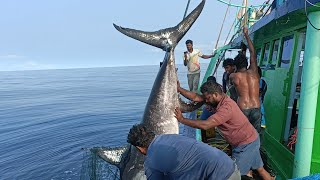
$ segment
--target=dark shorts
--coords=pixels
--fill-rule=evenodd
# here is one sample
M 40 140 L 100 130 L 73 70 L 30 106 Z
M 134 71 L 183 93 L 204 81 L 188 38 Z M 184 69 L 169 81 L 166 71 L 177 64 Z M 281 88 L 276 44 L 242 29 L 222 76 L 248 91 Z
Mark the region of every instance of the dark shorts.
M 244 114 L 248 119 L 253 126 L 257 131 L 259 134 L 261 130 L 261 112 L 260 108 L 253 108 L 251 109 L 243 109 L 242 111 Z
M 240 171 L 241 175 L 247 175 L 250 170 L 250 169 L 255 170 L 259 168 L 263 167 L 263 162 L 261 158 L 260 151 L 260 140 L 258 137 L 256 140 L 251 143 L 237 146 L 232 148 L 232 157 L 235 161 Z

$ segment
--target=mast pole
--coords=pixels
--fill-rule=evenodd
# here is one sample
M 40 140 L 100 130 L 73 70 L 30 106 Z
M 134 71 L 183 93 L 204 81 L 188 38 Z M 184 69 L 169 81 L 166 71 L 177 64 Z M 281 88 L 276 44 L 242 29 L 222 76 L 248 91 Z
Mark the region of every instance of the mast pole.
M 318 96 L 319 92 L 320 74 L 319 67 L 320 69 L 320 30 L 315 29 L 313 26 L 320 27 L 320 10 L 315 12 L 311 12 L 308 16 L 309 20 L 307 24 L 306 40 L 305 47 L 304 59 L 302 77 L 301 93 L 300 100 L 301 102 L 299 111 L 298 124 L 298 134 L 294 162 L 293 177 L 302 177 L 310 175 L 312 156 L 312 152 L 314 148 L 314 144 L 319 143 L 314 141 L 315 133 L 315 124 L 317 116 L 317 111 L 320 107 L 316 105 L 320 99 Z

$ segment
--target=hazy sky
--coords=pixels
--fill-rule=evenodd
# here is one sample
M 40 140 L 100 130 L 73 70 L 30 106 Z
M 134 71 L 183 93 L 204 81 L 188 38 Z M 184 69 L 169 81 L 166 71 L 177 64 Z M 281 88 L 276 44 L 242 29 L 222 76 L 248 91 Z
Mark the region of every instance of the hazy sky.
M 182 20 L 187 0 L 136 0 L 132 1 L 126 0 L 47 0 L 1 0 L 0 5 L 0 71 L 13 70 L 46 69 L 92 67 L 125 66 L 158 64 L 164 58 L 164 52 L 155 48 L 124 36 L 115 30 L 112 23 L 140 30 L 152 31 L 174 26 Z M 182 63 L 182 53 L 185 49 L 184 43 L 186 39 L 193 39 L 195 48 L 200 48 L 204 54 L 211 54 L 216 41 L 225 11 L 227 6 L 215 0 L 207 0 L 204 11 L 176 49 L 176 63 Z M 236 14 L 236 9 L 231 7 L 221 39 L 223 43 Z M 189 12 L 199 4 L 200 0 L 191 0 Z M 250 0 L 254 4 L 262 3 L 264 0 Z M 240 4 L 242 0 L 234 0 L 231 2 Z M 205 62 L 209 60 L 201 60 Z

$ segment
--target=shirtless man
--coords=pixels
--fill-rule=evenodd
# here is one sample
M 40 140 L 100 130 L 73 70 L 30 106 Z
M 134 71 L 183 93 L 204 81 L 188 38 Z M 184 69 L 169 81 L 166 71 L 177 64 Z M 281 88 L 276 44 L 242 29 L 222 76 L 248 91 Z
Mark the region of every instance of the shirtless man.
M 247 40 L 250 53 L 250 65 L 248 69 L 248 64 L 247 59 L 244 53 L 240 53 L 235 57 L 234 62 L 238 72 L 230 74 L 230 80 L 235 86 L 238 93 L 238 99 L 237 103 L 241 110 L 246 115 L 250 122 L 258 132 L 260 132 L 261 126 L 261 113 L 260 109 L 259 88 L 259 82 L 260 78 L 258 72 L 258 67 L 257 63 L 256 56 L 253 44 L 248 34 L 248 30 L 245 26 L 243 30 L 246 40 Z

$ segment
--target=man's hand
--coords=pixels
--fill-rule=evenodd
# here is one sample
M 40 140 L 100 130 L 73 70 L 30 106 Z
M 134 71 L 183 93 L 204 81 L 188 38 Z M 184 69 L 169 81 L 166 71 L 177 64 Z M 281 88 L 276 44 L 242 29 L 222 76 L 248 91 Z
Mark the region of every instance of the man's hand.
M 184 60 L 187 61 L 188 59 L 187 54 L 188 56 L 188 52 L 186 50 L 184 53 Z
M 181 87 L 180 88 L 180 83 L 181 82 L 177 81 L 177 89 L 178 93 L 179 91 Z
M 184 118 L 179 107 L 176 107 L 175 112 L 175 118 L 180 122 L 184 120 Z
M 243 28 L 243 32 L 245 36 L 248 36 L 248 29 L 245 25 Z
M 188 58 L 187 54 L 188 54 L 186 50 L 184 53 L 184 59 L 183 63 L 184 61 L 184 66 L 187 66 L 188 62 Z

